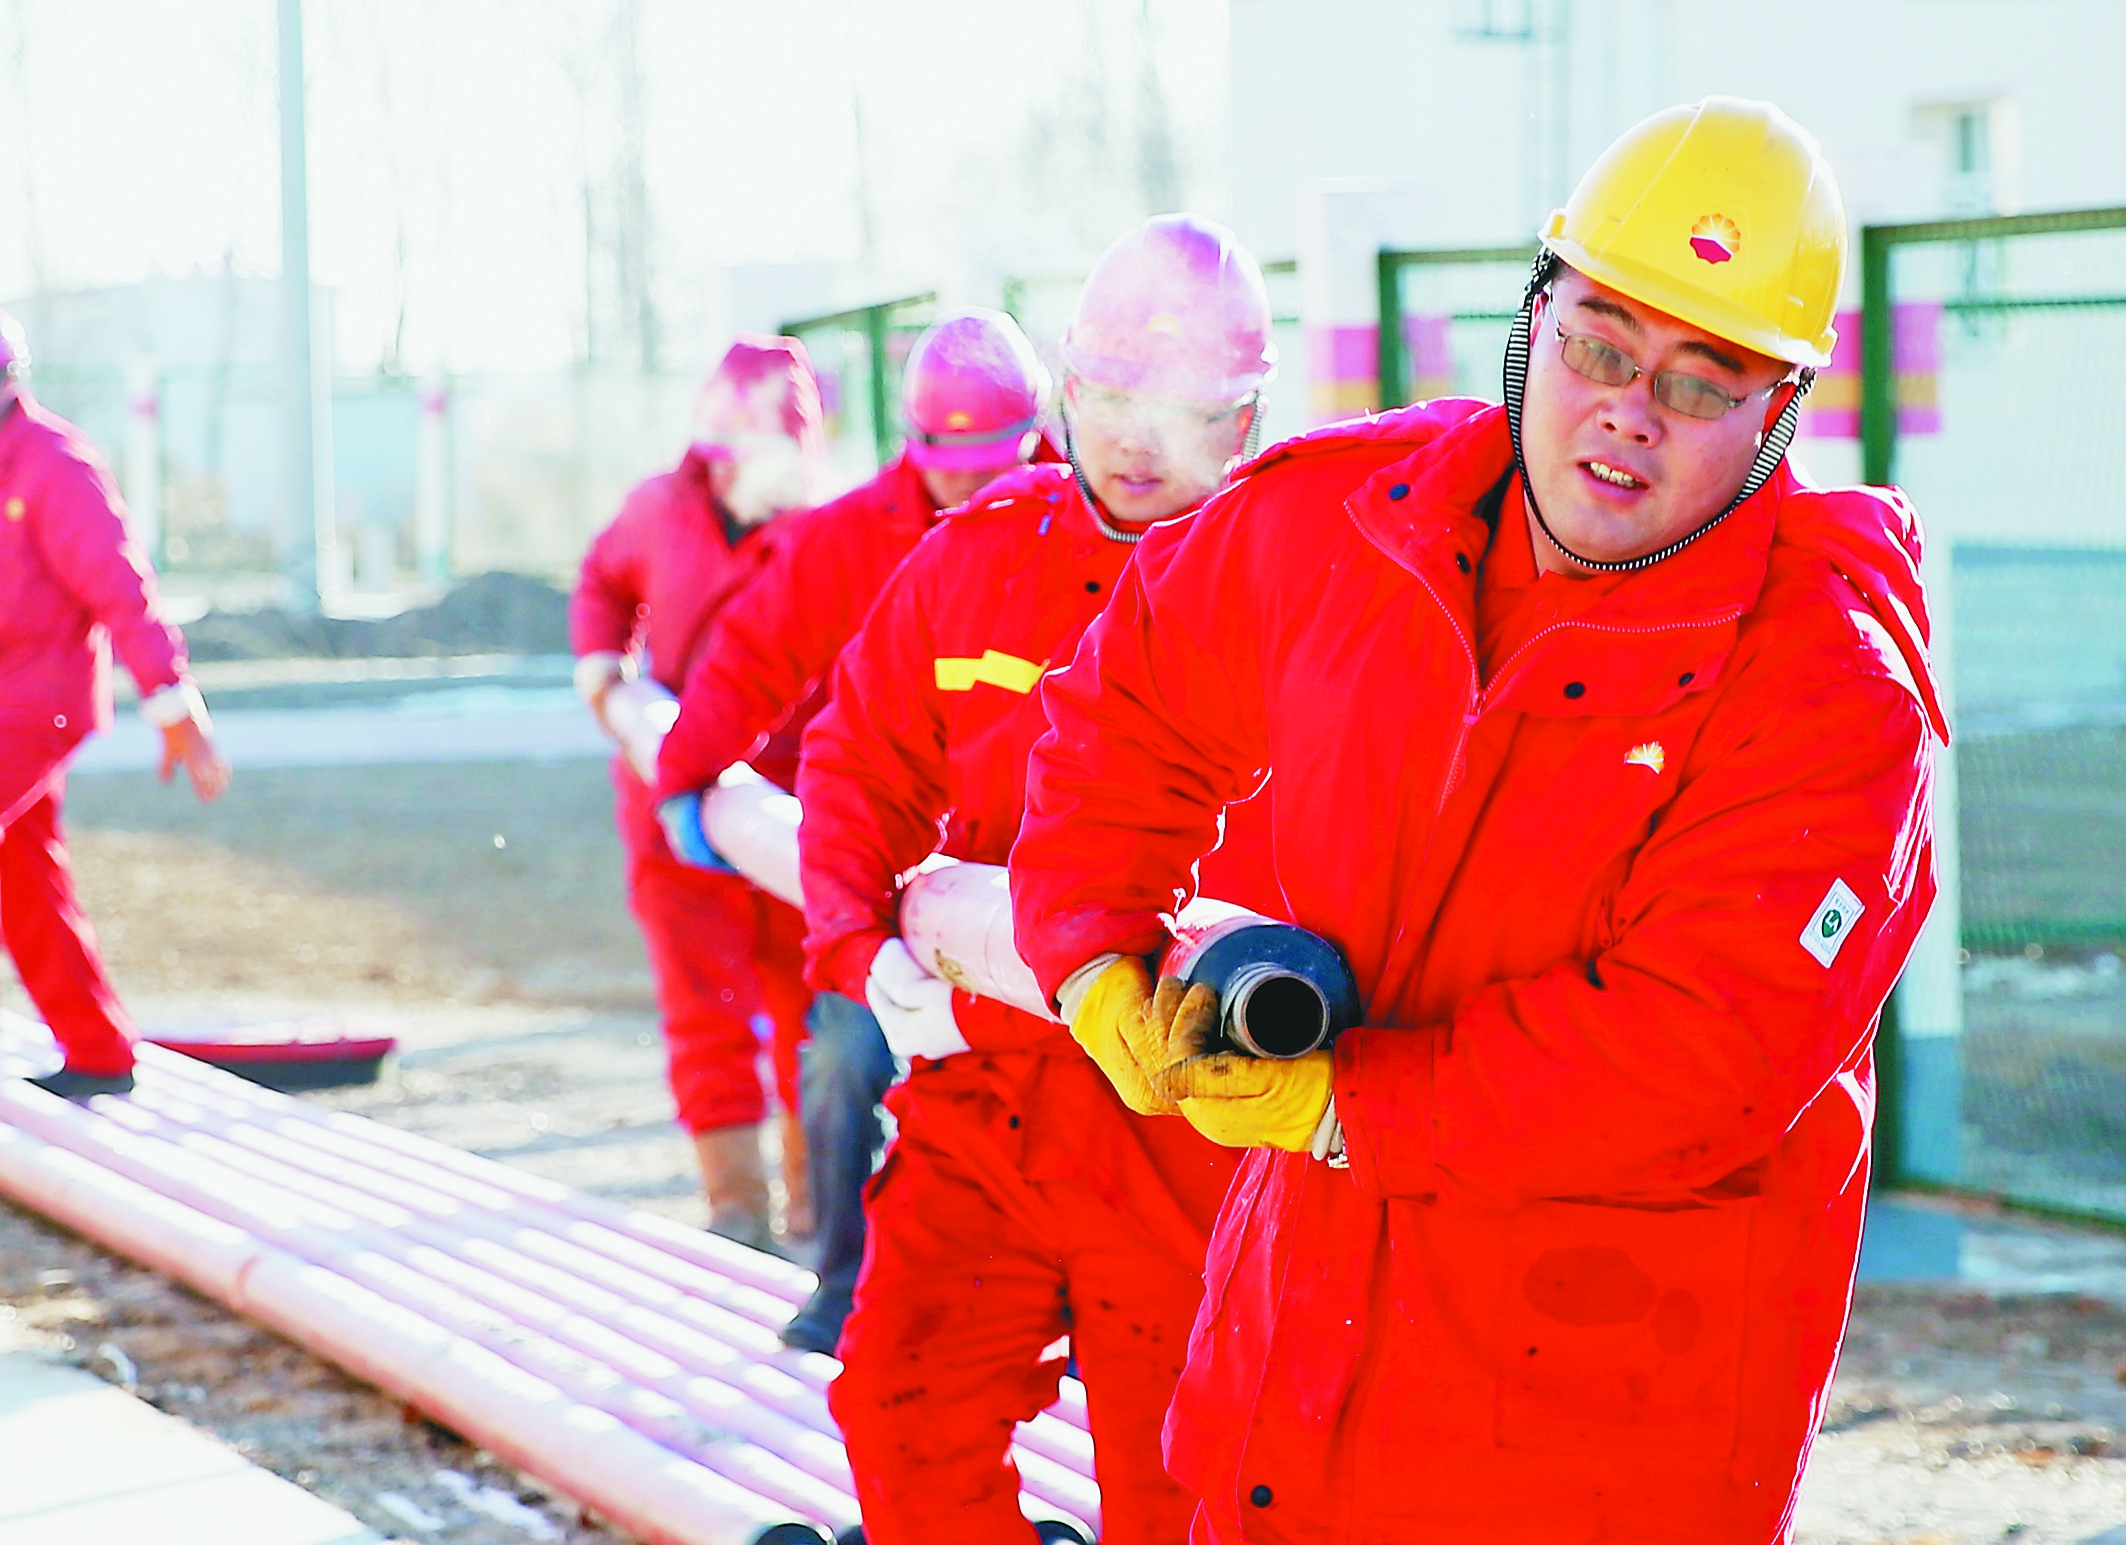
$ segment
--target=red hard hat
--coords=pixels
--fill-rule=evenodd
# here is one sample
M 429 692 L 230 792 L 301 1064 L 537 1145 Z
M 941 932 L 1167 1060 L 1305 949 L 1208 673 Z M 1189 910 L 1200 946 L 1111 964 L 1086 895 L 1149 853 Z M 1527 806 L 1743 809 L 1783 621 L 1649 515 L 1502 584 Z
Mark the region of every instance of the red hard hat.
M 1193 214 L 1159 215 L 1118 239 L 1100 258 L 1087 280 L 1061 344 L 1065 364 L 1078 377 L 1113 389 L 1202 402 L 1234 402 L 1259 392 L 1275 372 L 1277 352 L 1271 340 L 1270 306 L 1260 268 L 1227 228 Z
M 779 433 L 797 442 L 808 455 L 822 449 L 824 435 L 820 393 L 804 344 L 797 338 L 741 333 L 703 385 L 694 413 L 692 443 L 697 450 L 712 455 L 735 440 Z
M 4 309 L 0 309 L 0 380 L 12 379 L 27 373 L 30 365 L 30 355 L 24 331 L 15 317 Z
M 907 428 L 906 455 L 916 467 L 944 471 L 1002 470 L 1025 460 L 1033 453 L 1039 416 L 1049 380 L 1030 343 L 1011 316 L 992 310 L 968 309 L 933 324 L 917 340 L 907 362 L 901 401 Z

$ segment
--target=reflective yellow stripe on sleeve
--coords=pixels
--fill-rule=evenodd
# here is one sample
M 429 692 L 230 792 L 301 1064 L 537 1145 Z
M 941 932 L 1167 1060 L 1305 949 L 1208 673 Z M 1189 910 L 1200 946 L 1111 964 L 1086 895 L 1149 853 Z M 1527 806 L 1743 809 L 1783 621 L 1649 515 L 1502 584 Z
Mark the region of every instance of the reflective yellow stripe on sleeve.
M 936 686 L 941 691 L 969 691 L 978 684 L 986 683 L 1017 694 L 1029 694 L 1044 674 L 1045 666 L 995 650 L 987 650 L 979 657 L 939 657 L 934 661 Z

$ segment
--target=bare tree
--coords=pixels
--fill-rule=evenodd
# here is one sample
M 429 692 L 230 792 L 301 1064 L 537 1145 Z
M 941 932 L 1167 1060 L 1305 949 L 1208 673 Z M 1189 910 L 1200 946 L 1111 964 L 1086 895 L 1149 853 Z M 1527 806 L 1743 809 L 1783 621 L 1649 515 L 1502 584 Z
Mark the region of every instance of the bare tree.
M 1158 70 L 1158 55 L 1152 0 L 1140 0 L 1138 29 L 1140 58 L 1137 112 L 1138 179 L 1150 213 L 1176 211 L 1183 202 L 1181 180 L 1174 141 L 1171 110 Z
M 660 342 L 652 250 L 653 218 L 646 171 L 648 104 L 642 53 L 643 0 L 610 0 L 588 17 L 582 5 L 549 4 L 557 61 L 575 93 L 580 137 L 580 193 L 583 230 L 584 358 L 594 363 L 625 353 L 645 371 L 656 368 Z
M 32 0 L 10 0 L 7 10 L 9 29 L 5 54 L 18 118 L 21 237 L 30 280 L 31 326 L 37 329 L 50 281 L 39 202 L 36 169 L 36 116 L 32 95 Z

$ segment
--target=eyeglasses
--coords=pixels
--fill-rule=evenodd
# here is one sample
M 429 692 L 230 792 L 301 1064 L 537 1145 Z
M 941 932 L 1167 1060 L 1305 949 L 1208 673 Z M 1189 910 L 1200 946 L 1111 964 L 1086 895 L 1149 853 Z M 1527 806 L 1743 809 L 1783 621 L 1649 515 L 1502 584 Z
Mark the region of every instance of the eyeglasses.
M 1233 418 L 1253 401 L 1252 397 L 1232 404 L 1198 403 L 1109 388 L 1074 377 L 1075 390 L 1071 401 L 1080 421 L 1098 425 L 1111 434 L 1130 429 L 1155 432 L 1162 436 L 1202 434 Z
M 1739 398 L 1699 376 L 1676 370 L 1663 370 L 1651 374 L 1651 392 L 1656 401 L 1673 411 L 1698 420 L 1716 421 L 1752 398 L 1773 390 L 1779 383 Z M 1553 326 L 1560 341 L 1562 361 L 1578 375 L 1607 387 L 1626 387 L 1645 372 L 1622 350 L 1592 335 L 1564 333 L 1558 316 L 1553 312 Z

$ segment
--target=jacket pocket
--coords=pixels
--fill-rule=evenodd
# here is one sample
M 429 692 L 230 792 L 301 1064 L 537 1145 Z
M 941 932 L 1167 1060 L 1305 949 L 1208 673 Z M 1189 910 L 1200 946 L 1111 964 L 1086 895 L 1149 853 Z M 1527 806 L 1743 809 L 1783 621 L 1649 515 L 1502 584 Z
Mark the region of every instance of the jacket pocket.
M 1736 1433 L 1751 1231 L 1759 1203 L 1751 1201 L 1667 1211 L 1561 1202 L 1536 1202 L 1523 1209 L 1511 1228 L 1499 1357 L 1497 1436 L 1501 1448 L 1574 1452 L 1583 1456 L 1649 1450 L 1680 1458 L 1721 1459 L 1732 1454 Z

